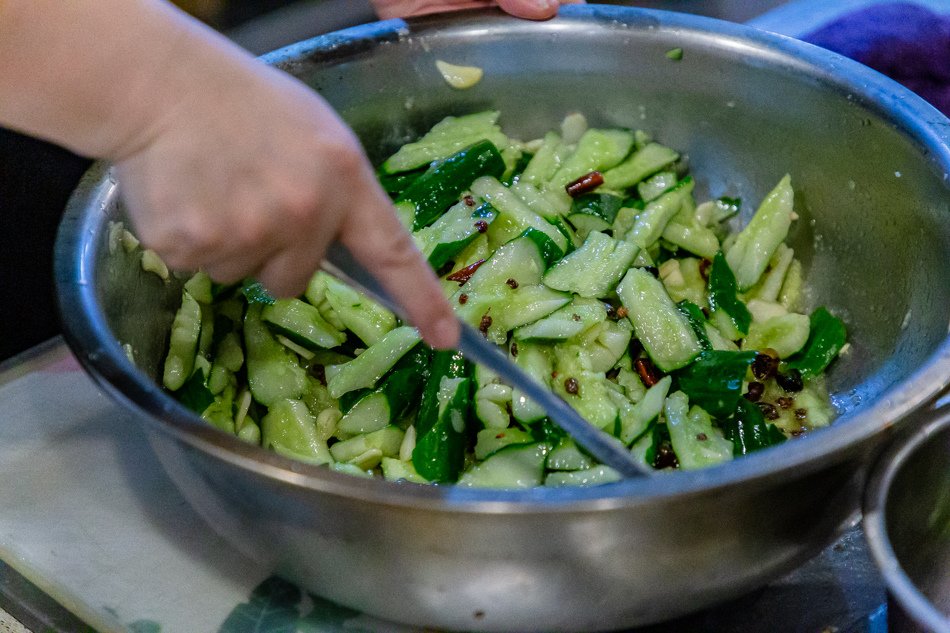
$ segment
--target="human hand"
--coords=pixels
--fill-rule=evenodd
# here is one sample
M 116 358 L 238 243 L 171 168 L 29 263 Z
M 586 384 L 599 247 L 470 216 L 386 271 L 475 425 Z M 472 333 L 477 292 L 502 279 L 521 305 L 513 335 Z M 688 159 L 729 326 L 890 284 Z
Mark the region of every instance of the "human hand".
M 450 347 L 458 337 L 454 317 L 436 279 L 393 210 L 354 134 L 316 93 L 290 77 L 244 56 L 228 52 L 210 65 L 211 74 L 190 70 L 201 79 L 176 95 L 177 104 L 158 119 L 141 144 L 115 158 L 118 177 L 131 220 L 143 243 L 157 251 L 171 267 L 184 270 L 202 269 L 219 282 L 233 282 L 249 276 L 257 277 L 270 291 L 282 296 L 298 294 L 320 263 L 328 243 L 336 237 L 383 283 L 430 344 Z
M 398 17 L 405 17 L 422 14 L 468 8 L 484 7 L 496 4 L 509 13 L 517 17 L 541 20 L 553 17 L 561 4 L 583 3 L 583 0 L 499 0 L 492 2 L 486 0 L 372 0 L 379 17 L 384 19 Z

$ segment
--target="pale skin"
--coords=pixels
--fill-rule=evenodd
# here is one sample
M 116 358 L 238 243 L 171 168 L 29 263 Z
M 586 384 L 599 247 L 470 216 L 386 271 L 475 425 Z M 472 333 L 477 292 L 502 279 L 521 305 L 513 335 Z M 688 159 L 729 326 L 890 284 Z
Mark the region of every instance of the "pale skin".
M 156 250 L 171 267 L 184 270 L 203 269 L 220 282 L 233 282 L 253 275 L 279 296 L 298 294 L 318 265 L 330 240 L 338 239 L 383 282 L 430 345 L 451 348 L 459 335 L 453 314 L 434 275 L 398 221 L 355 136 L 322 98 L 290 76 L 265 66 L 222 37 L 161 0 L 0 0 L 0 124 L 61 144 L 77 153 L 113 162 L 133 226 L 144 244 Z M 375 0 L 380 17 L 401 16 L 489 4 L 485 2 Z M 501 8 L 526 19 L 545 19 L 555 15 L 558 3 L 547 0 L 500 0 Z

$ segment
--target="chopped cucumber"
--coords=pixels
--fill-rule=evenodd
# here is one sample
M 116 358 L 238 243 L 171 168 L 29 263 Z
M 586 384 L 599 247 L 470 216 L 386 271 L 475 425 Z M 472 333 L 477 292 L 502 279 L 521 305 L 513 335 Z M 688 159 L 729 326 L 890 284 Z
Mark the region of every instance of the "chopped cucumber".
M 670 165 L 679 159 L 679 154 L 671 149 L 656 143 L 650 143 L 635 152 L 620 164 L 605 172 L 603 188 L 613 190 L 622 190 L 632 186 Z
M 627 315 L 633 325 L 634 330 L 650 357 L 659 369 L 667 372 L 683 367 L 693 361 L 701 351 L 700 342 L 689 323 L 670 298 L 661 282 L 644 269 L 632 268 L 617 287 L 617 293 L 627 311 Z
M 540 215 L 536 213 L 513 191 L 506 187 L 494 177 L 486 176 L 471 182 L 471 189 L 474 195 L 489 203 L 498 211 L 499 217 L 490 229 L 495 233 L 502 227 L 508 225 L 507 239 L 511 239 L 522 233 L 525 229 L 532 228 L 543 233 L 549 238 L 563 251 L 567 250 L 567 239 L 557 228 Z
M 554 289 L 574 293 L 582 297 L 593 298 L 608 296 L 614 289 L 633 262 L 639 249 L 631 243 L 618 240 L 595 230 L 588 235 L 582 246 L 553 265 L 545 274 L 543 278 L 544 284 Z
M 588 129 L 581 137 L 574 152 L 565 158 L 558 169 L 546 184 L 550 189 L 560 189 L 580 177 L 594 171 L 602 172 L 620 163 L 629 153 L 634 143 L 634 133 L 625 130 L 609 129 Z
M 418 141 L 404 145 L 392 156 L 383 163 L 381 170 L 385 175 L 415 169 L 433 162 L 445 159 L 459 151 L 479 141 L 488 140 L 501 149 L 510 143 L 497 124 L 499 111 L 487 111 L 458 117 L 447 117 L 437 124 Z
M 334 327 L 324 319 L 317 308 L 298 299 L 277 299 L 273 304 L 264 306 L 260 317 L 270 325 L 275 332 L 287 337 L 294 342 L 308 349 L 325 348 L 333 348 L 343 343 L 346 339 L 345 333 Z
M 182 387 L 191 375 L 193 370 L 200 336 L 202 319 L 200 304 L 185 290 L 182 294 L 182 303 L 175 316 L 171 330 L 169 346 L 169 351 L 164 364 L 163 383 L 165 387 L 173 391 L 177 390 Z
M 337 398 L 356 389 L 372 387 L 404 355 L 420 341 L 419 333 L 412 327 L 402 326 L 388 332 L 376 344 L 371 346 L 354 359 L 342 365 L 327 367 L 327 385 L 331 396 Z
M 793 205 L 794 193 L 791 186 L 790 178 L 787 174 L 766 197 L 747 226 L 738 234 L 732 246 L 726 253 L 726 259 L 735 274 L 739 289 L 745 291 L 753 287 L 758 281 L 778 247 L 786 239 L 793 215 Z
M 512 489 L 537 487 L 543 482 L 545 458 L 551 447 L 547 443 L 539 442 L 533 444 L 509 446 L 497 451 L 485 460 L 464 473 L 458 481 L 458 485 L 469 487 Z

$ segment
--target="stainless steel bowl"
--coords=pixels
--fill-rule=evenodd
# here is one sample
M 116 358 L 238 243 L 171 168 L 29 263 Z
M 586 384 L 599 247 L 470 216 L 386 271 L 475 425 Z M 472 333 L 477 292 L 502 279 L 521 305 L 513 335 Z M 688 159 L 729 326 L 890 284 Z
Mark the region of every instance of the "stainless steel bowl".
M 950 208 L 948 120 L 911 93 L 867 68 L 800 42 L 729 23 L 675 14 L 617 7 L 570 5 L 555 20 L 541 23 L 515 20 L 491 11 L 371 24 L 303 42 L 265 58 L 320 91 L 359 132 L 371 157 L 378 159 L 446 114 L 498 108 L 506 129 L 527 139 L 542 133 L 571 111 L 585 112 L 594 124 L 643 128 L 687 155 L 701 196 L 729 194 L 757 202 L 786 171 L 792 174 L 800 220 L 791 240 L 810 278 L 812 305 L 827 305 L 847 320 L 852 344 L 829 377 L 840 420 L 831 428 L 721 467 L 582 490 L 483 491 L 405 485 L 355 478 L 289 461 L 216 432 L 176 403 L 155 384 L 177 288 L 141 271 L 120 249 L 109 253 L 107 223 L 123 216 L 113 181 L 102 166 L 88 176 L 71 202 L 57 245 L 57 279 L 66 335 L 77 355 L 105 390 L 138 412 L 167 471 L 201 514 L 233 544 L 318 594 L 363 611 L 399 621 L 451 629 L 577 631 L 603 630 L 663 620 L 743 593 L 791 569 L 824 547 L 857 512 L 868 459 L 892 429 L 946 386 L 950 377 Z M 435 59 L 485 68 L 482 82 L 465 92 L 450 89 L 435 70 Z M 119 343 L 134 346 L 138 368 L 129 363 Z M 673 48 L 684 49 L 681 62 L 665 56 Z
M 889 592 L 895 603 L 890 617 L 895 633 L 903 631 L 926 631 L 930 633 L 950 633 L 950 400 L 942 413 L 908 431 L 878 462 L 870 481 L 865 501 L 864 527 L 872 555 L 882 572 Z

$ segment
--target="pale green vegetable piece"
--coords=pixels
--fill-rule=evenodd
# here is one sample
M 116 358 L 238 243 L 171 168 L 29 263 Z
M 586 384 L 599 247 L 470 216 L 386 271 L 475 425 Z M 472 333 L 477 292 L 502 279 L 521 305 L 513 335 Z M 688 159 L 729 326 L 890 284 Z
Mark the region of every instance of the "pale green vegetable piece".
M 740 291 L 746 291 L 753 287 L 758 281 L 776 250 L 786 239 L 793 215 L 794 194 L 790 181 L 790 176 L 786 175 L 764 199 L 748 225 L 739 233 L 731 247 L 726 253 L 726 260 L 736 277 L 737 284 Z

